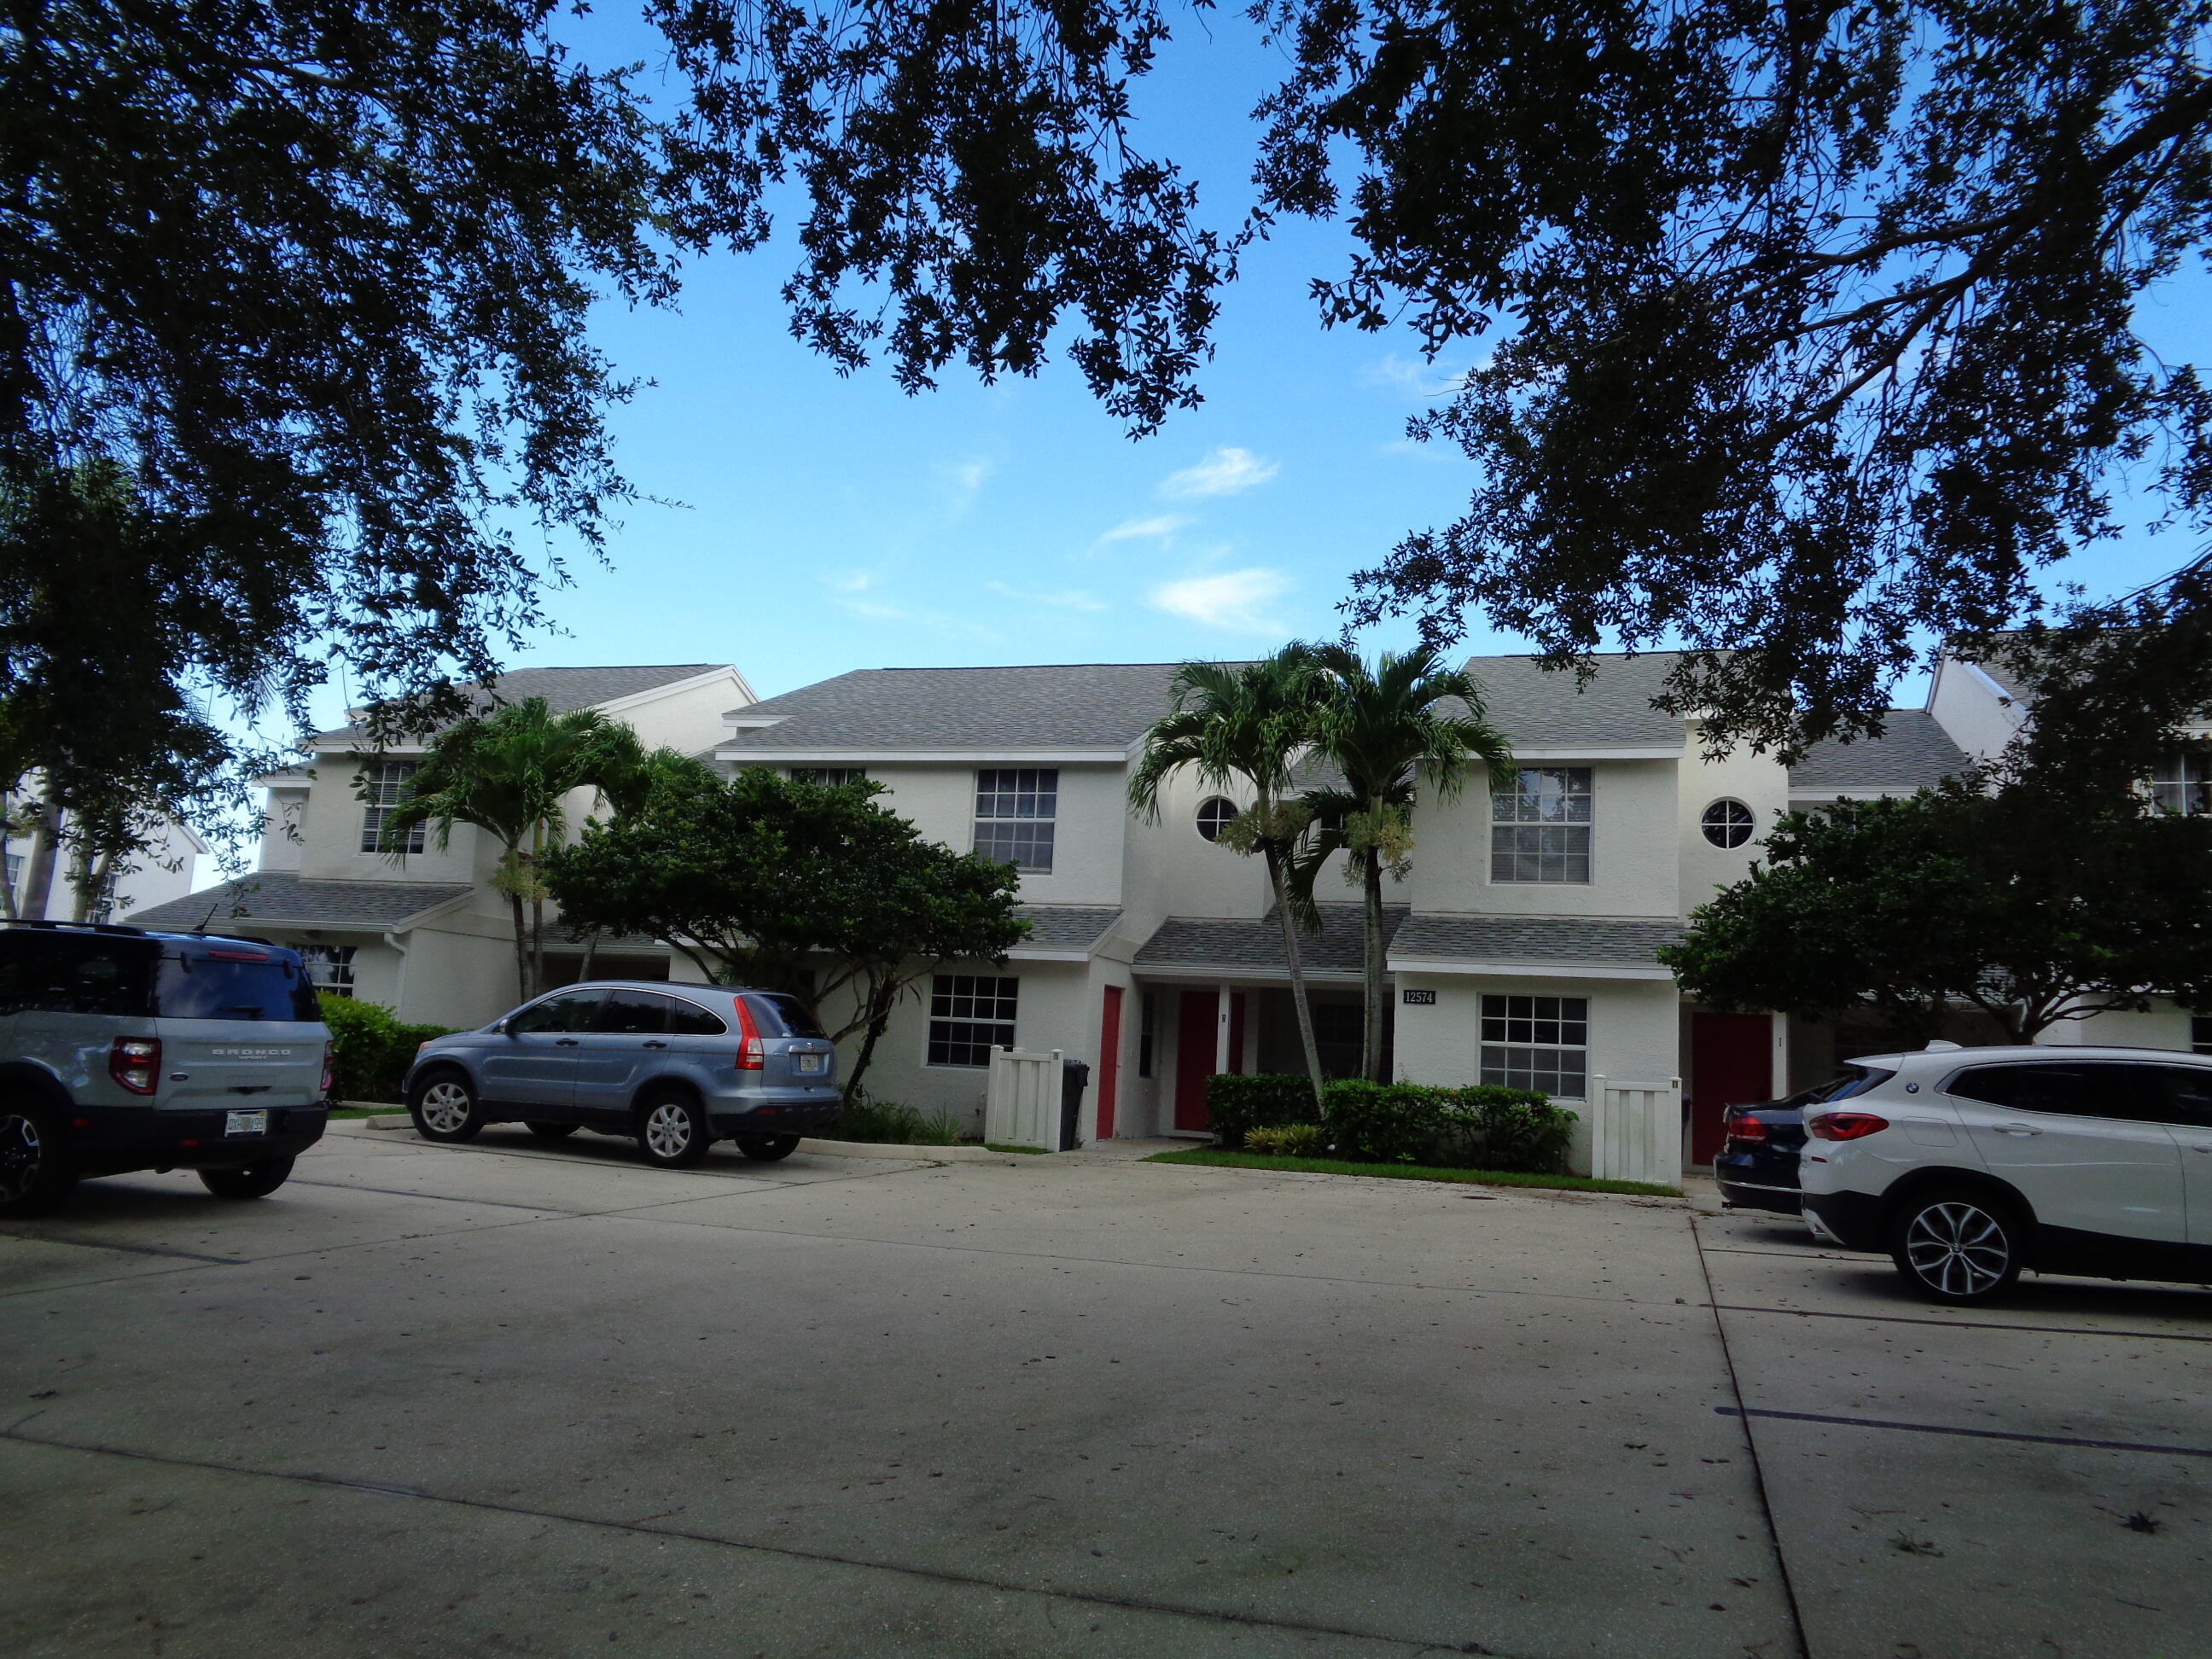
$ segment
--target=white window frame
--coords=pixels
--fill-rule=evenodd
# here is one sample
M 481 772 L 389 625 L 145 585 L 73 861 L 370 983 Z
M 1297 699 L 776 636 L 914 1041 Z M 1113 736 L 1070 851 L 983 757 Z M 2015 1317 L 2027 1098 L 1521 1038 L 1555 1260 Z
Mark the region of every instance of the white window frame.
M 1059 774 L 1057 768 L 983 768 L 976 771 L 972 848 L 976 853 L 999 862 L 1010 862 L 1024 875 L 1048 875 L 1053 872 Z M 987 837 L 1006 846 L 986 845 Z M 1002 835 L 1005 826 L 1017 826 Z
M 2212 750 L 2200 747 L 2180 750 L 2162 758 L 2154 765 L 2150 786 L 2154 801 L 2162 810 L 2182 817 L 2212 813 Z
M 1586 766 L 1522 767 L 1512 787 L 1492 789 L 1489 881 L 1498 885 L 1589 885 L 1594 878 L 1595 768 Z M 1523 860 L 1534 860 L 1538 874 L 1499 874 L 1503 860 L 1508 871 L 1526 866 Z M 1562 781 L 1562 787 L 1528 789 L 1530 780 Z M 1550 860 L 1559 860 L 1563 874 L 1547 875 L 1540 872 Z M 1581 874 L 1563 873 L 1579 860 Z
M 794 782 L 809 783 L 827 787 L 842 786 L 868 780 L 868 773 L 862 768 L 792 767 L 787 769 L 789 778 Z
M 924 1064 L 933 1067 L 975 1070 L 988 1066 L 990 1049 L 995 1047 L 1014 1048 L 1018 1011 L 1019 978 L 1015 975 L 948 974 L 933 977 L 929 1017 L 925 1028 Z M 980 1044 L 984 1056 L 980 1060 L 939 1059 L 940 1043 L 948 1050 L 956 1042 L 972 1050 Z M 974 1009 L 985 998 L 993 1005 L 989 1015 L 978 1015 Z
M 357 946 L 348 945 L 307 945 L 297 946 L 310 982 L 319 993 L 325 992 L 352 1000 L 356 995 L 355 970 Z
M 1478 1013 L 1480 1080 L 1486 1085 L 1537 1089 L 1558 1100 L 1586 1101 L 1590 1074 L 1589 998 L 1509 993 L 1485 993 L 1480 995 Z M 1572 1077 L 1574 1088 L 1548 1086 L 1542 1079 L 1547 1077 L 1562 1085 Z
M 1750 842 L 1756 833 L 1757 817 L 1755 811 L 1737 797 L 1720 797 L 1709 803 L 1699 817 L 1700 836 L 1717 850 L 1735 850 Z M 1733 841 L 1722 839 L 1713 832 L 1717 829 L 1730 836 L 1740 830 L 1742 833 Z M 1746 816 L 1741 819 L 1736 819 L 1729 809 L 1740 811 Z
M 361 794 L 365 803 L 361 830 L 360 851 L 365 854 L 381 854 L 380 837 L 385 817 L 398 805 L 402 787 L 421 769 L 419 761 L 387 761 L 379 763 L 373 776 L 368 767 L 362 767 Z M 426 848 L 427 823 L 417 823 L 410 828 L 404 851 L 410 854 L 421 854 Z

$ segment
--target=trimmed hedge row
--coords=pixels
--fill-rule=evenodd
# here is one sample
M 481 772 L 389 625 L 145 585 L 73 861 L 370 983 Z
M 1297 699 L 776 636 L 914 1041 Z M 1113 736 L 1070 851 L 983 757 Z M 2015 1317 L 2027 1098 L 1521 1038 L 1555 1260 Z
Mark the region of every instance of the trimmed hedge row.
M 1448 1088 L 1403 1083 L 1382 1085 L 1350 1079 L 1328 1083 L 1318 1103 L 1304 1077 L 1260 1074 L 1209 1078 L 1207 1103 L 1222 1146 L 1242 1147 L 1251 1132 L 1317 1123 L 1318 1138 L 1261 1136 L 1263 1139 L 1313 1148 L 1311 1155 L 1366 1162 L 1415 1164 L 1537 1174 L 1558 1173 L 1570 1146 L 1575 1116 L 1540 1092 L 1489 1085 Z
M 333 1036 L 333 1098 L 380 1103 L 400 1101 L 400 1082 L 422 1042 L 457 1028 L 402 1023 L 383 1005 L 323 993 L 319 998 L 322 1018 Z

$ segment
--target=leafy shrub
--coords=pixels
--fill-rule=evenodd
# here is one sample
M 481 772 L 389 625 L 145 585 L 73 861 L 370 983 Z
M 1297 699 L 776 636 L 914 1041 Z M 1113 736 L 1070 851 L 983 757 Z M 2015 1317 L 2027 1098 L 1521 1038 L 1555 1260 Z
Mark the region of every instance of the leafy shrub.
M 333 1098 L 392 1103 L 401 1100 L 400 1084 L 421 1043 L 456 1028 L 399 1022 L 390 1009 L 380 1004 L 323 993 L 319 997 L 322 1020 L 331 1030 L 333 1043 Z
M 1444 1114 L 1449 1133 L 1467 1142 L 1468 1167 L 1530 1174 L 1556 1174 L 1564 1164 L 1577 1115 L 1557 1105 L 1541 1092 L 1479 1085 L 1449 1091 L 1452 1099 Z
M 950 1146 L 958 1144 L 962 1136 L 957 1126 L 942 1114 L 927 1115 L 913 1106 L 860 1095 L 843 1105 L 835 1127 L 820 1132 L 820 1138 L 861 1143 L 921 1146 Z
M 1261 1073 L 1251 1075 L 1216 1074 L 1206 1079 L 1206 1103 L 1212 1128 L 1224 1147 L 1243 1146 L 1250 1130 L 1322 1121 L 1310 1080 L 1304 1076 Z
M 1364 1080 L 1345 1079 L 1326 1085 L 1322 1098 L 1322 1120 L 1336 1156 L 1360 1161 L 1415 1163 L 1423 1161 L 1442 1131 L 1445 1091 L 1413 1084 L 1380 1085 Z
M 1251 1152 L 1273 1155 L 1310 1158 L 1322 1156 L 1326 1149 L 1326 1133 L 1322 1125 L 1312 1123 L 1297 1123 L 1252 1129 L 1246 1132 L 1245 1148 Z
M 1328 1085 L 1322 1097 L 1325 1133 L 1335 1157 L 1363 1161 L 1413 1164 L 1535 1174 L 1554 1173 L 1559 1169 L 1571 1137 L 1574 1116 L 1540 1092 L 1486 1085 L 1453 1089 L 1402 1083 L 1388 1085 L 1349 1079 Z

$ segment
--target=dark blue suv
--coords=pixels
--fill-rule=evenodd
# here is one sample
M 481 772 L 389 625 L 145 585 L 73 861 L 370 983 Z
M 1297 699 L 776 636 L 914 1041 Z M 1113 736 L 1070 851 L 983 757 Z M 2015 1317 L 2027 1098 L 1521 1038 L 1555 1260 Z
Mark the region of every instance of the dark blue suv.
M 839 1109 L 836 1049 L 807 1006 L 789 994 L 704 984 L 645 981 L 590 982 L 550 993 L 479 1030 L 433 1039 L 422 1045 L 406 1079 L 405 1096 L 418 1133 L 434 1141 L 465 1141 L 489 1123 L 520 1121 L 542 1139 L 558 1139 L 582 1127 L 636 1139 L 647 1161 L 669 1168 L 696 1164 L 715 1139 L 729 1139 L 750 1158 L 769 1161 L 787 1156 L 805 1133 L 833 1125 Z

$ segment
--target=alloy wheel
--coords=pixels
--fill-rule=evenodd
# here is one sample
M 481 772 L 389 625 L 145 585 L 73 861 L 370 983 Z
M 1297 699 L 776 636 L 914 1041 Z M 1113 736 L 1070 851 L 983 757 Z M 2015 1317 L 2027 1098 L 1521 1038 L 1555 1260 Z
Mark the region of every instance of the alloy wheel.
M 423 1093 L 419 1105 L 423 1123 L 438 1133 L 455 1133 L 467 1127 L 472 1105 L 466 1088 L 450 1079 L 433 1083 Z
M 651 1109 L 645 1123 L 645 1137 L 648 1147 L 656 1157 L 669 1160 L 678 1158 L 689 1148 L 694 1133 L 690 1111 L 681 1104 L 667 1101 Z
M 0 1201 L 17 1201 L 30 1193 L 38 1180 L 43 1159 L 43 1144 L 35 1123 L 25 1115 L 16 1113 L 0 1117 Z
M 1914 1216 L 1905 1233 L 1905 1253 L 1915 1274 L 1948 1297 L 1972 1297 L 1985 1292 L 2002 1281 L 2010 1265 L 2011 1246 L 2002 1224 L 1978 1206 L 1960 1200 L 1948 1200 L 1929 1206 Z

